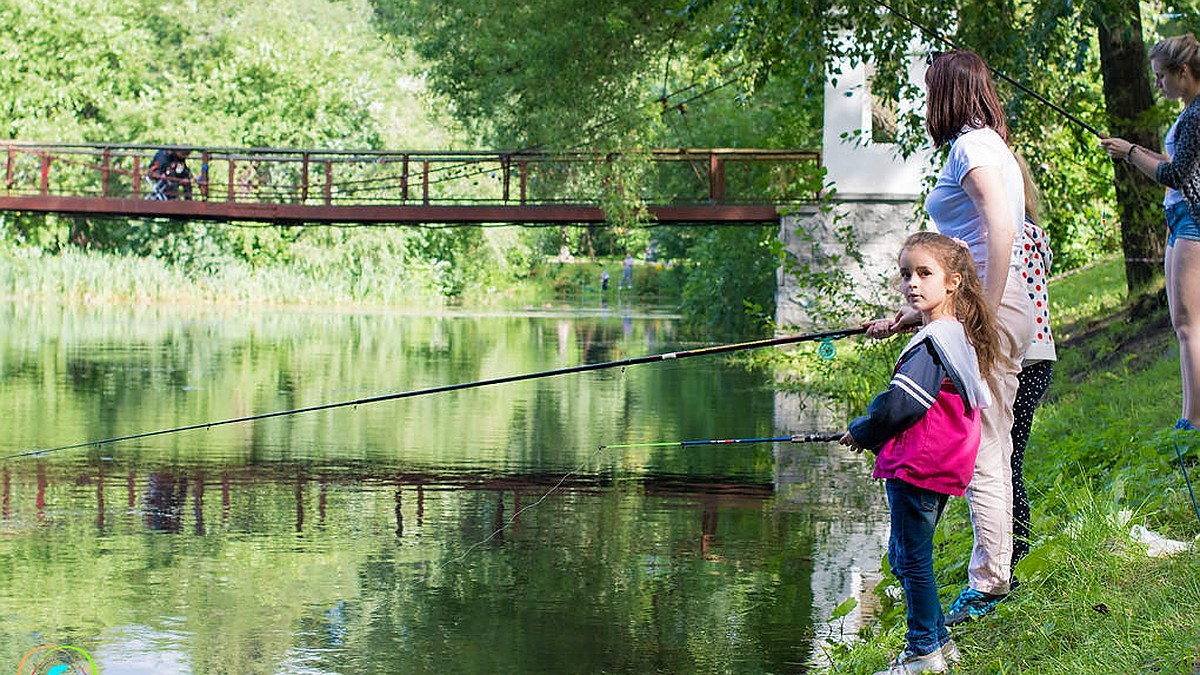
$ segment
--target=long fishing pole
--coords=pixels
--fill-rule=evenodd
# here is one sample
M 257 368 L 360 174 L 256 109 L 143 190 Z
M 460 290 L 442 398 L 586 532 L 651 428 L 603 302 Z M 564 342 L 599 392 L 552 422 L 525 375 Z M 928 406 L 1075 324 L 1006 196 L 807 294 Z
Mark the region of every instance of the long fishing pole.
M 1057 112 L 1098 138 L 1105 138 L 1106 136 L 1093 127 L 1059 105 L 989 64 L 988 68 L 993 74 Z M 945 44 L 952 49 L 961 49 L 954 42 L 940 33 L 921 24 L 893 7 L 883 0 L 873 0 L 896 16 L 932 38 Z
M 1191 500 L 1192 505 L 1198 519 L 1200 521 L 1200 505 L 1198 505 L 1195 493 L 1193 489 L 1184 459 L 1180 446 L 1179 441 L 1175 439 L 1174 447 L 1179 464 L 1180 470 L 1183 475 Z
M 822 342 L 822 346 L 831 345 L 830 341 L 866 332 L 865 326 L 834 330 L 707 347 L 562 368 L 475 381 L 379 395 L 350 400 L 181 426 L 176 427 L 17 453 L 1 457 L 0 460 L 39 455 L 79 448 L 104 445 L 183 432 L 299 414 L 469 389 L 556 376 L 701 356 L 721 354 L 810 341 Z
M 599 449 L 615 449 L 651 447 L 715 445 L 730 444 L 744 444 L 774 442 L 811 443 L 812 442 L 833 442 L 841 439 L 846 432 L 814 432 L 789 436 L 746 438 L 694 440 L 601 445 Z

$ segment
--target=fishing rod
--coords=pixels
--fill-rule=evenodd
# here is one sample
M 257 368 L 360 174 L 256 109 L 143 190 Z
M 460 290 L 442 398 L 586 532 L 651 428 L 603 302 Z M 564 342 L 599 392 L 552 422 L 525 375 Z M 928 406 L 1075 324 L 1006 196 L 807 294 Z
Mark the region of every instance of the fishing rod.
M 789 436 L 748 438 L 695 440 L 601 445 L 599 449 L 613 449 L 674 446 L 687 446 L 733 444 L 745 444 L 771 442 L 790 442 L 795 443 L 828 442 L 838 441 L 844 436 L 845 432 L 813 432 Z
M 379 395 L 339 402 L 329 403 L 180 426 L 176 427 L 17 453 L 0 457 L 0 461 L 93 446 L 98 446 L 183 432 L 299 414 L 469 389 L 584 372 L 626 367 L 634 365 L 735 352 L 812 341 L 821 342 L 822 357 L 829 358 L 833 340 L 864 333 L 866 326 L 839 329 L 707 347 L 562 368 L 475 381 Z
M 1174 447 L 1179 464 L 1180 470 L 1184 478 L 1195 514 L 1200 521 L 1200 505 L 1198 505 L 1196 496 L 1192 486 L 1185 461 L 1180 447 L 1179 440 L 1174 440 Z
M 989 62 L 988 67 L 993 74 L 1057 112 L 1098 138 L 1106 138 L 1107 136 L 1065 109 L 1037 92 L 994 67 Z M 947 45 L 952 49 L 961 49 L 954 42 L 940 33 L 921 24 L 893 7 L 883 0 L 873 0 L 896 16 L 927 35 Z

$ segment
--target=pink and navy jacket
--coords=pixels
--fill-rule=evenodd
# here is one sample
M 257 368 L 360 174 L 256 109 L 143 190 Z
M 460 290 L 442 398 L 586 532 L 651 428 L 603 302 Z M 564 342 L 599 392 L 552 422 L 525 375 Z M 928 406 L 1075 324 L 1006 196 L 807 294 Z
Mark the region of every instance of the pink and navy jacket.
M 979 372 L 975 351 L 968 341 L 961 323 L 949 319 L 935 321 L 924 327 L 913 337 L 900 355 L 889 388 L 872 399 L 866 415 L 853 419 L 848 430 L 859 445 L 878 452 L 873 477 L 900 480 L 939 493 L 962 496 L 972 477 L 980 440 L 980 411 L 992 403 L 988 389 Z

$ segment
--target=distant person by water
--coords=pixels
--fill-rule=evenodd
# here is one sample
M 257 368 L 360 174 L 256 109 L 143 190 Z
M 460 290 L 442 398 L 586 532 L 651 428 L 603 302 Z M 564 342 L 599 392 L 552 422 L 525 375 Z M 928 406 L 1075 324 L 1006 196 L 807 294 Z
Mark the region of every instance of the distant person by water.
M 633 272 L 634 260 L 631 254 L 627 253 L 624 259 L 622 276 L 619 287 L 633 289 Z

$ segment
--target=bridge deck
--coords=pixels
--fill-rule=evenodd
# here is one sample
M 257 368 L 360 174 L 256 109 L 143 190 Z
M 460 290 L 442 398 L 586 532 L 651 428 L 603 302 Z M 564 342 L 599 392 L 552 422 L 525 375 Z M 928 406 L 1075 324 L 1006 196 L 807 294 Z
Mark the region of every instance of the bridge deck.
M 28 196 L 0 196 L 0 211 L 15 211 L 98 217 L 166 218 L 217 221 L 246 221 L 279 224 L 321 223 L 331 224 L 454 223 L 482 224 L 487 223 L 601 223 L 607 221 L 603 210 L 597 206 L 556 204 L 498 205 L 315 205 L 276 203 L 216 202 L 181 200 L 166 201 L 95 197 Z M 648 206 L 653 220 L 660 223 L 709 222 L 730 223 L 773 222 L 778 220 L 779 208 L 774 205 L 708 205 Z

